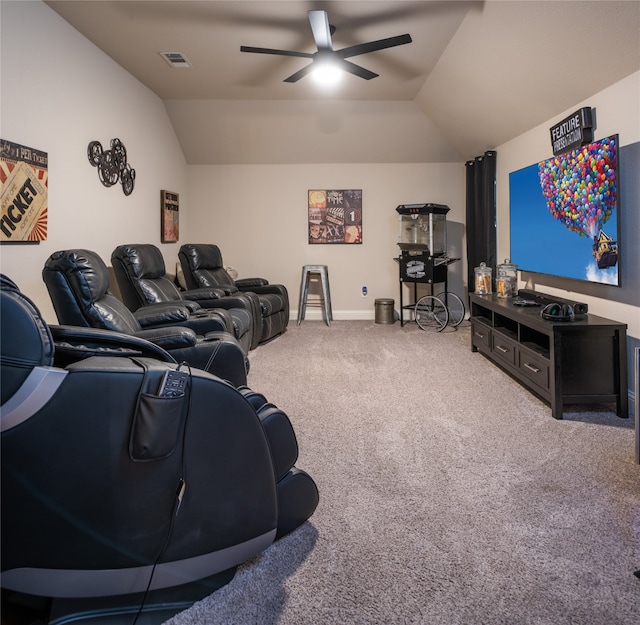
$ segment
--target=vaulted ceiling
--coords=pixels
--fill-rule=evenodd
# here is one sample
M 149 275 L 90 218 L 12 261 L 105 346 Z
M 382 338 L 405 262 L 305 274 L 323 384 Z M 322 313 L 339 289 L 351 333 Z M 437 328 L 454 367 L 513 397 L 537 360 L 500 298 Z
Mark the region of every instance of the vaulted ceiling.
M 640 69 L 640 1 L 452 0 L 410 1 L 199 0 L 50 0 L 45 3 L 163 100 L 188 164 L 237 163 L 406 162 L 454 162 L 471 158 L 516 136 Z M 335 30 L 332 38 L 335 49 L 409 33 L 412 43 L 348 59 L 380 75 L 370 81 L 348 74 L 335 91 L 322 91 L 308 76 L 295 83 L 282 82 L 309 62 L 306 58 L 241 53 L 240 45 L 313 53 L 315 48 L 307 11 L 325 9 Z M 191 68 L 172 68 L 158 53 L 179 51 L 189 60 Z

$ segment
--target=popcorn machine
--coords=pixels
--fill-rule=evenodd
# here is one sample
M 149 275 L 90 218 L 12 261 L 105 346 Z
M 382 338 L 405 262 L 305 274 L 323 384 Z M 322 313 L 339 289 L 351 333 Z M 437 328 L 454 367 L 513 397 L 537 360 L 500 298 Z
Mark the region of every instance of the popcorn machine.
M 447 239 L 446 216 L 450 209 L 447 205 L 429 203 L 405 204 L 397 206 L 396 210 L 399 216 L 398 245 L 401 251 L 397 260 L 399 264 L 400 296 L 400 321 L 403 326 L 403 309 L 414 309 L 417 296 L 417 284 L 421 283 L 430 284 L 433 295 L 433 284 L 444 283 L 444 291 L 447 292 L 447 269 L 448 265 L 461 259 L 451 259 L 447 254 Z M 413 283 L 413 303 L 403 306 L 403 283 Z
M 448 206 L 437 204 L 410 204 L 397 206 L 396 210 L 399 214 L 399 225 L 398 244 L 402 252 L 414 252 L 425 253 L 431 256 L 440 256 L 446 253 L 446 214 L 450 210 Z

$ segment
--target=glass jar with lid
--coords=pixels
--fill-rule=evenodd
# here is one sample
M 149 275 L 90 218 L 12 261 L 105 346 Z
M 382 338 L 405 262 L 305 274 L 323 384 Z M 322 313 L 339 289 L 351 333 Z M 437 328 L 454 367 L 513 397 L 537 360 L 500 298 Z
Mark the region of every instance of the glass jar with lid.
M 517 273 L 518 269 L 517 265 L 510 262 L 510 259 L 505 259 L 504 263 L 497 265 L 496 288 L 498 297 L 505 298 L 515 296 L 517 292 Z
M 475 278 L 475 293 L 480 294 L 492 294 L 492 268 L 486 265 L 483 261 L 479 266 L 474 268 Z

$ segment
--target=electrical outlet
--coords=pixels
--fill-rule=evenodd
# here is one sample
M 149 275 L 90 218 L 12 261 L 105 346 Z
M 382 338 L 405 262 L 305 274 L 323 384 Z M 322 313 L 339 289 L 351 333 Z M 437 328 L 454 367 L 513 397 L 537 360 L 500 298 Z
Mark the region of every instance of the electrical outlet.
M 368 290 L 366 286 L 363 286 L 361 290 L 361 294 L 363 298 L 366 298 L 368 294 Z

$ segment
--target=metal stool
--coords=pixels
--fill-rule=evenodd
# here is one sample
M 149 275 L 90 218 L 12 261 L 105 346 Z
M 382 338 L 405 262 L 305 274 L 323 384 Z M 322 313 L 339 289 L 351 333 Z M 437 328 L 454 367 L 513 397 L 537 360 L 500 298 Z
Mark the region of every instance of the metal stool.
M 329 327 L 333 319 L 332 314 L 328 269 L 326 265 L 305 265 L 302 270 L 302 274 L 298 310 L 297 323 L 299 326 L 305 315 L 307 305 L 322 307 L 324 320 Z M 320 299 L 317 301 L 308 302 L 308 297 L 310 278 L 313 275 L 318 275 L 321 283 L 321 290 Z

